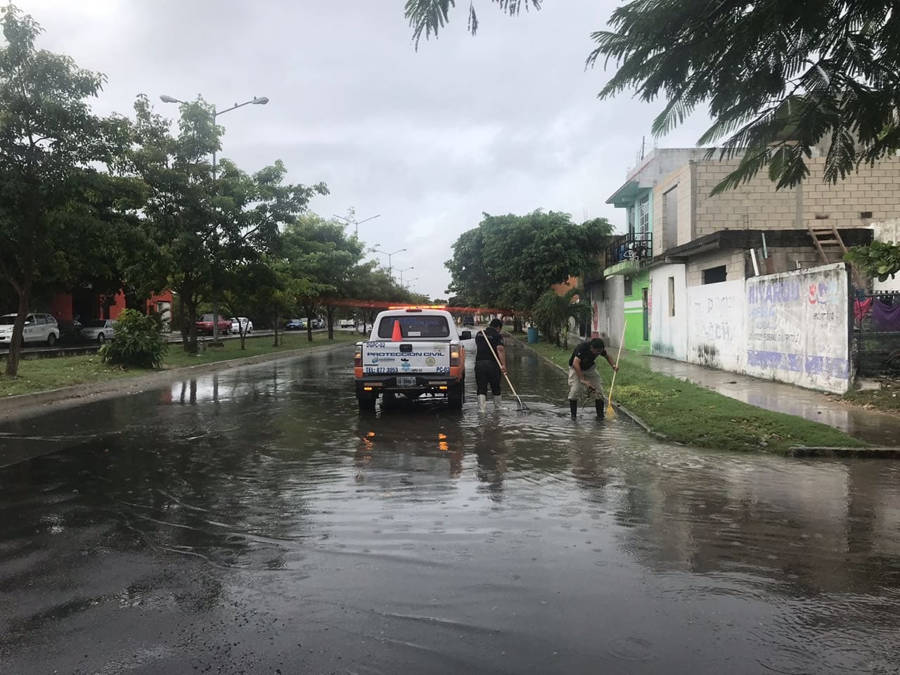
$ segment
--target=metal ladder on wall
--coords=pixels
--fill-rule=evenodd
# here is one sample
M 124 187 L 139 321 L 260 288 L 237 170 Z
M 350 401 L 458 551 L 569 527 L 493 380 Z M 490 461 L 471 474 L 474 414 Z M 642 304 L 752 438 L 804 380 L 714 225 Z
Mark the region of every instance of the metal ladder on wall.
M 824 263 L 839 262 L 843 259 L 843 255 L 848 251 L 835 225 L 829 227 L 814 227 L 808 224 L 808 229 L 811 236 L 821 258 Z M 838 253 L 837 260 L 831 260 L 828 253 Z

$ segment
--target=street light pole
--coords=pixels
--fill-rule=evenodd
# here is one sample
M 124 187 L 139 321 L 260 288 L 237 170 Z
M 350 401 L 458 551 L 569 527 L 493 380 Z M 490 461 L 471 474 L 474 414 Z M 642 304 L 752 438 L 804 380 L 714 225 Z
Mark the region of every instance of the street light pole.
M 387 255 L 388 259 L 388 268 L 389 276 L 393 281 L 392 272 L 392 268 L 391 264 L 392 256 L 398 253 L 408 251 L 405 247 L 392 252 L 387 252 L 379 249 L 377 244 L 372 250 L 382 254 Z
M 403 273 L 409 270 L 415 269 L 414 266 L 409 266 L 409 267 L 402 269 L 399 271 L 400 277 L 400 284 L 402 288 L 404 286 L 403 279 Z
M 332 216 L 354 226 L 354 236 L 358 238 L 358 225 L 380 217 L 380 213 L 375 215 L 364 219 L 360 221 L 355 219 L 355 214 L 351 214 L 351 218 L 344 217 L 336 214 Z
M 236 103 L 230 107 L 218 112 L 214 104 L 212 108 L 212 116 L 214 125 L 218 117 L 241 107 L 248 105 L 266 105 L 269 101 L 268 97 L 254 97 L 242 103 Z M 219 316 L 218 299 L 218 294 L 214 299 L 213 326 L 213 344 L 218 344 L 218 320 Z M 215 183 L 217 171 L 217 151 L 214 149 L 212 153 L 212 159 L 211 170 L 213 182 Z M 159 97 L 165 103 L 176 103 L 186 105 L 187 102 L 165 94 Z

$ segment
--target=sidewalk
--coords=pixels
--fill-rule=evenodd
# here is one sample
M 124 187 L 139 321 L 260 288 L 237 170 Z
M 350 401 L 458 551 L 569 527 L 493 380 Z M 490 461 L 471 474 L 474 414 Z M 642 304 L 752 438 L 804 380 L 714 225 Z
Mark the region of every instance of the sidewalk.
M 791 385 L 709 368 L 689 363 L 649 355 L 633 354 L 642 360 L 648 369 L 702 386 L 734 399 L 771 411 L 786 413 L 831 426 L 863 441 L 882 446 L 897 446 L 900 442 L 900 417 L 878 411 L 865 409 L 844 402 L 837 397 Z

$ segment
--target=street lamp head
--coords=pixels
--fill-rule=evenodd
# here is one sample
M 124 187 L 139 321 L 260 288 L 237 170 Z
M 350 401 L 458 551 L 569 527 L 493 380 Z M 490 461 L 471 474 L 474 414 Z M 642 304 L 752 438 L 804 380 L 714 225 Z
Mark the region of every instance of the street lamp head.
M 161 101 L 165 103 L 182 103 L 182 101 L 178 99 L 168 95 L 164 94 L 160 96 Z
M 268 97 L 254 97 L 252 101 L 252 104 L 259 105 L 264 105 L 268 103 L 269 101 Z

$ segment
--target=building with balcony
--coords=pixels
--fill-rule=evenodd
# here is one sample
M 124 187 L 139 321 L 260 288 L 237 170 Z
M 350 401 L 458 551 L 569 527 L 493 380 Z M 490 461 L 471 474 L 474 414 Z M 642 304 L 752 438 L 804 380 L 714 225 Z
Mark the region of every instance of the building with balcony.
M 846 248 L 872 242 L 872 224 L 900 218 L 900 158 L 894 156 L 832 184 L 824 182 L 824 156 L 817 152 L 808 161 L 810 176 L 800 187 L 778 190 L 764 171 L 737 188 L 715 196 L 710 193 L 738 164 L 738 160 L 708 159 L 706 149 L 658 149 L 627 175 L 625 183 L 606 201 L 624 210 L 625 231 L 607 250 L 602 274 L 586 281 L 594 313 L 591 329 L 616 345 L 623 330 L 627 349 L 813 386 L 827 378 L 826 389 L 844 391 L 850 370 L 847 340 L 832 346 L 824 335 L 847 335 L 848 286 L 829 270 L 842 260 Z M 777 277 L 793 289 L 821 283 L 828 294 L 829 310 L 813 312 L 816 324 L 794 322 L 805 308 L 799 304 L 790 311 L 766 307 L 749 307 L 757 286 Z M 823 305 L 816 287 L 813 299 Z

